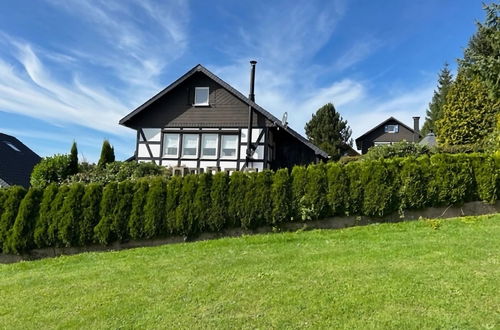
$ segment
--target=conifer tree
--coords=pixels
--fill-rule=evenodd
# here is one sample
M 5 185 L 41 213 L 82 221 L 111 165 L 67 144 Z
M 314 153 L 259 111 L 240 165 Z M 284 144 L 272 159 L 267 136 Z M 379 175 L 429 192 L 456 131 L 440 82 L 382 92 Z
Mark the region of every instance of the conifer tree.
M 113 232 L 116 234 L 117 238 L 121 241 L 125 240 L 128 236 L 128 231 L 127 227 L 130 216 L 130 213 L 132 205 L 132 201 L 134 194 L 134 186 L 132 182 L 128 181 L 123 181 L 118 184 L 118 192 L 117 203 L 115 207 L 115 211 L 113 219 L 112 228 Z
M 102 197 L 100 205 L 100 220 L 94 228 L 94 232 L 96 240 L 102 244 L 107 244 L 113 241 L 116 237 L 113 232 L 112 227 L 115 211 L 115 207 L 117 203 L 118 197 L 118 183 L 114 182 L 111 182 L 103 188 Z
M 196 192 L 194 196 L 193 206 L 194 220 L 194 230 L 200 232 L 204 231 L 208 228 L 209 218 L 211 211 L 211 193 L 212 179 L 212 175 L 209 171 L 209 173 L 203 173 L 198 175 L 197 178 L 198 179 Z
M 228 210 L 228 201 L 229 179 L 229 175 L 225 172 L 218 172 L 213 176 L 211 194 L 210 192 L 211 202 L 211 209 L 208 217 L 209 221 L 208 224 L 208 228 L 212 231 L 219 231 L 225 226 L 227 222 L 229 217 Z
M 176 210 L 176 227 L 180 229 L 180 234 L 187 236 L 195 232 L 196 228 L 196 216 L 193 209 L 194 199 L 196 193 L 198 181 L 196 175 L 186 175 L 183 180 L 179 202 L 179 204 Z
M 253 187 L 251 189 L 247 189 L 246 199 L 245 197 L 246 205 L 246 212 L 242 219 L 242 227 L 247 228 L 255 228 L 261 225 L 271 223 L 272 213 L 272 200 L 271 196 L 272 176 L 272 171 L 265 170 L 257 173 L 249 173 L 249 187 Z
M 69 190 L 69 186 L 64 185 L 59 187 L 58 191 L 51 203 L 49 215 L 47 232 L 48 246 L 60 246 L 59 234 L 58 233 L 59 226 L 59 222 L 63 215 L 62 213 L 62 209 L 64 202 Z
M 179 204 L 181 194 L 182 184 L 183 179 L 179 176 L 173 176 L 168 181 L 166 194 L 165 211 L 165 221 L 163 225 L 164 230 L 169 233 L 174 234 L 180 234 L 180 228 L 177 227 L 176 218 L 176 210 Z
M 127 226 L 130 239 L 139 239 L 143 238 L 144 232 L 144 209 L 146 201 L 149 185 L 146 180 L 141 180 L 136 183 L 135 193 L 134 193 L 132 202 L 130 218 Z
M 6 242 L 9 235 L 11 229 L 15 221 L 18 212 L 19 206 L 26 193 L 25 189 L 19 186 L 15 186 L 8 189 L 7 196 L 4 202 L 3 208 L 3 212 L 0 219 L 0 250 Z
M 329 154 L 334 160 L 338 160 L 348 149 L 348 145 L 352 145 L 352 140 L 350 140 L 352 131 L 348 125 L 347 121 L 343 119 L 337 111 L 332 103 L 328 103 L 319 109 L 312 115 L 312 119 L 305 125 L 305 132 L 309 140 Z
M 166 190 L 164 178 L 158 177 L 152 179 L 148 192 L 146 202 L 144 209 L 144 233 L 146 238 L 152 238 L 161 234 L 163 234 L 163 229 L 165 210 Z
M 305 202 L 304 198 L 305 196 L 305 189 L 307 181 L 306 174 L 306 168 L 303 166 L 294 166 L 291 173 L 292 181 L 292 207 L 293 211 L 292 214 L 294 220 L 302 220 L 302 211 L 305 206 L 304 204 Z
M 106 164 L 114 162 L 115 160 L 114 148 L 113 148 L 108 140 L 104 140 L 102 146 L 100 158 L 98 163 L 98 167 L 103 168 L 107 165 Z
M 332 215 L 341 215 L 345 214 L 347 201 L 348 190 L 348 179 L 343 165 L 342 165 L 337 162 L 333 163 L 329 163 L 327 169 L 328 192 L 327 196 Z
M 85 188 L 83 184 L 79 183 L 75 183 L 70 186 L 66 197 L 64 201 L 60 212 L 61 216 L 58 222 L 58 239 L 65 247 L 73 246 L 78 244 L 79 236 L 78 230 L 82 219 L 82 199 L 85 192 Z
M 443 108 L 446 102 L 446 97 L 451 86 L 453 82 L 453 77 L 446 62 L 444 68 L 440 72 L 438 76 L 438 83 L 437 90 L 435 90 L 432 100 L 429 104 L 428 108 L 426 112 L 426 116 L 424 124 L 421 131 L 423 136 L 427 135 L 430 131 L 436 133 L 436 122 L 442 118 L 442 114 Z
M 277 224 L 289 221 L 292 216 L 293 207 L 292 199 L 291 182 L 289 173 L 288 169 L 279 169 L 274 175 L 271 189 L 272 211 L 272 223 Z
M 18 212 L 16 218 L 9 235 L 7 242 L 4 243 L 4 251 L 7 252 L 19 253 L 27 251 L 34 247 L 34 240 L 33 238 L 35 226 L 38 216 L 38 211 L 42 194 L 42 190 L 39 188 L 31 188 L 20 203 Z
M 248 188 L 248 183 L 249 179 L 248 174 L 238 171 L 232 173 L 230 177 L 228 199 L 228 212 L 229 218 L 228 225 L 231 227 L 236 227 L 240 226 L 242 220 L 245 215 L 245 210 L 247 201 L 245 200 L 246 196 L 246 192 Z
M 78 173 L 78 151 L 76 142 L 73 142 L 71 149 L 69 162 L 68 169 L 68 174 L 71 175 Z
M 39 215 L 37 221 L 35 225 L 34 238 L 35 245 L 39 248 L 49 246 L 48 230 L 51 220 L 51 208 L 52 202 L 56 196 L 58 192 L 58 184 L 52 183 L 44 189 L 43 196 L 40 204 Z
M 86 185 L 84 194 L 82 198 L 82 218 L 79 227 L 78 234 L 79 232 L 79 237 L 78 241 L 81 246 L 85 246 L 86 245 L 93 242 L 94 234 L 94 227 L 98 224 L 100 217 L 100 204 L 102 196 L 102 185 L 98 183 L 93 183 Z

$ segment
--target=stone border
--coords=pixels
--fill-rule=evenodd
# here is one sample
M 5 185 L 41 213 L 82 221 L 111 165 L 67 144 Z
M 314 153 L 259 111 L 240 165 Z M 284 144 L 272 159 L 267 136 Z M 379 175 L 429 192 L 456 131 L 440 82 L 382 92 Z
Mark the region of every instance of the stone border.
M 202 233 L 194 237 L 174 236 L 166 238 L 149 240 L 140 240 L 124 242 L 116 242 L 106 246 L 100 245 L 92 245 L 84 247 L 53 248 L 35 249 L 24 255 L 4 254 L 0 254 L 0 263 L 4 264 L 55 257 L 63 255 L 72 255 L 87 252 L 97 252 L 114 251 L 142 247 L 149 247 L 186 242 L 202 241 L 216 239 L 226 237 L 238 237 L 244 235 L 249 235 L 274 232 L 285 232 L 301 230 L 322 229 L 337 229 L 356 226 L 361 226 L 376 223 L 392 223 L 417 220 L 421 218 L 449 218 L 465 216 L 473 216 L 500 213 L 500 200 L 493 204 L 475 201 L 466 203 L 460 206 L 453 206 L 433 208 L 429 208 L 417 210 L 407 210 L 402 215 L 397 213 L 379 218 L 363 216 L 349 216 L 335 217 L 312 221 L 302 222 L 295 222 L 280 224 L 275 227 L 269 226 L 264 226 L 251 230 L 247 230 L 239 228 L 231 228 L 215 233 Z

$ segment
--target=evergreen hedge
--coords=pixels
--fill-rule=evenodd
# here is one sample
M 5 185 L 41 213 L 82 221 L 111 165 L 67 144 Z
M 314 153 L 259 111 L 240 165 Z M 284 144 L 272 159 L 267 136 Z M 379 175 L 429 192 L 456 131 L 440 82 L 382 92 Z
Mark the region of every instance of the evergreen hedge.
M 216 232 L 229 227 L 255 228 L 264 225 L 275 225 L 292 221 L 306 221 L 345 215 L 365 215 L 379 217 L 406 210 L 457 204 L 477 200 L 493 203 L 497 200 L 500 180 L 500 154 L 438 154 L 400 158 L 365 160 L 311 165 L 307 167 L 297 166 L 290 171 L 285 169 L 255 173 L 234 172 L 231 176 L 225 173 L 192 175 L 171 178 L 153 177 L 131 181 L 111 182 L 105 185 L 76 183 L 68 185 L 49 184 L 45 189 L 31 188 L 28 192 L 19 186 L 0 190 L 0 248 L 5 253 L 23 253 L 33 248 L 88 245 L 95 243 L 107 244 L 119 240 L 165 237 L 169 235 L 193 235 L 206 231 Z

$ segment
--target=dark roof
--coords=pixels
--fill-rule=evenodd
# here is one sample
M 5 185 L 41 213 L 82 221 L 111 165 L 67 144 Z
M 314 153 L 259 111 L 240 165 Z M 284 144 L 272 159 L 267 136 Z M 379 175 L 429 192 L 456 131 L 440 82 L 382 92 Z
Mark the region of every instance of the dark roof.
M 356 144 L 359 150 L 359 141 L 363 140 L 364 137 L 383 125 L 389 121 L 394 121 L 398 123 L 400 125 L 404 127 L 413 133 L 415 131 L 414 130 L 402 122 L 391 116 L 392 117 L 390 117 L 366 132 L 355 140 Z M 421 135 L 419 132 L 419 137 L 421 137 Z
M 139 113 L 146 109 L 150 105 L 172 90 L 188 78 L 197 72 L 202 72 L 238 98 L 243 102 L 253 107 L 253 109 L 261 114 L 276 125 L 287 132 L 313 150 L 315 154 L 328 159 L 328 154 L 324 151 L 316 146 L 294 130 L 289 127 L 282 124 L 280 120 L 254 102 L 249 99 L 242 94 L 227 83 L 200 64 L 197 65 L 157 94 L 123 118 L 118 123 L 127 127 L 127 122 Z
M 20 185 L 25 187 L 29 187 L 30 176 L 34 166 L 42 159 L 40 157 L 15 137 L 0 133 L 0 178 L 8 184 L 11 185 Z

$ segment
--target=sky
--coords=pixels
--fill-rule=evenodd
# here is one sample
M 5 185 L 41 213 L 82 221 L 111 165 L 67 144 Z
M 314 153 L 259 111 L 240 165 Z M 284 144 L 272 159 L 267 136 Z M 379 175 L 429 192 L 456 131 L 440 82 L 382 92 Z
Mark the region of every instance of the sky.
M 250 60 L 257 60 L 255 93 L 257 103 L 279 118 L 287 111 L 289 125 L 301 133 L 314 112 L 330 101 L 352 129 L 354 139 L 391 115 L 412 127 L 412 116 L 420 116 L 422 125 L 427 106 L 436 87 L 437 75 L 446 61 L 456 72 L 456 62 L 476 28 L 475 22 L 483 20 L 482 0 L 368 0 L 294 1 L 74 0 L 1 0 L 0 5 L 0 132 L 16 136 L 41 156 L 68 153 L 73 141 L 77 141 L 81 161 L 97 162 L 103 139 L 108 139 L 114 145 L 117 161 L 134 155 L 136 131 L 118 125 L 119 120 L 196 65 L 201 64 L 244 94 L 248 94 Z

